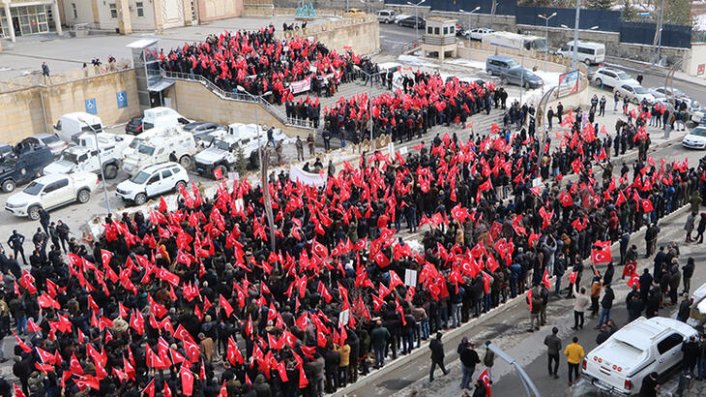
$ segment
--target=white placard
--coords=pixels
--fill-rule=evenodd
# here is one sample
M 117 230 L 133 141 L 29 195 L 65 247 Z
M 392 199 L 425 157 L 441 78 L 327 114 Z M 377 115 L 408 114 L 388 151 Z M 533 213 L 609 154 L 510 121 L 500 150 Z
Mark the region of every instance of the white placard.
M 228 179 L 231 181 L 236 181 L 240 180 L 240 177 L 238 172 L 236 171 L 230 171 L 232 172 L 228 172 Z
M 347 309 L 339 313 L 339 320 L 338 322 L 339 326 L 342 325 L 348 325 L 349 321 L 350 313 L 349 309 Z
M 408 153 L 408 149 L 405 145 L 404 147 L 399 148 L 399 151 L 400 155 L 406 155 Z
M 417 283 L 417 270 L 407 269 L 405 271 L 405 285 L 411 287 L 416 287 Z

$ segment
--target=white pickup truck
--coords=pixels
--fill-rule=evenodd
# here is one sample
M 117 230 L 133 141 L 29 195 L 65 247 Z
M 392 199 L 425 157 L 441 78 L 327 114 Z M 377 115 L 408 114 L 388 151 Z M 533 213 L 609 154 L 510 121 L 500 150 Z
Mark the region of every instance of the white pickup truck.
M 78 145 L 70 147 L 64 150 L 59 159 L 45 167 L 43 171 L 44 175 L 57 174 L 68 174 L 76 172 L 92 172 L 97 174 L 101 174 L 101 166 L 106 179 L 112 179 L 116 178 L 123 156 L 123 152 L 134 138 L 133 136 L 102 133 L 97 135 L 90 133 L 84 133 L 78 139 Z
M 86 172 L 78 172 L 69 175 L 55 174 L 40 177 L 34 180 L 21 191 L 8 197 L 5 206 L 6 211 L 20 217 L 27 217 L 32 220 L 39 220 L 39 213 L 41 208 L 49 210 L 75 202 L 86 203 L 90 200 L 90 194 L 98 187 L 98 178 L 94 173 Z
M 644 378 L 652 372 L 657 372 L 661 378 L 668 374 L 676 367 L 681 364 L 683 354 L 681 350 L 683 342 L 693 336 L 698 336 L 698 332 L 687 324 L 670 318 L 656 317 L 648 319 L 640 317 L 627 325 L 612 335 L 603 343 L 588 353 L 582 363 L 582 376 L 598 389 L 604 392 L 626 396 L 637 394 Z

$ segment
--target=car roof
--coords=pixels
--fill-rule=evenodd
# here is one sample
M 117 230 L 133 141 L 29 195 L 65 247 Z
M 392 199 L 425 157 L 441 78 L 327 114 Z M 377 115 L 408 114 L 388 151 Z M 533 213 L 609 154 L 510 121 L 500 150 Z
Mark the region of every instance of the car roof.
M 34 134 L 34 137 L 40 139 L 49 137 L 56 136 L 56 134 L 52 133 L 37 133 L 39 134 Z
M 670 318 L 662 317 L 654 317 L 649 319 L 641 318 L 634 321 L 625 326 L 614 334 L 615 339 L 628 343 L 644 350 L 654 343 L 656 339 L 674 331 L 686 336 L 697 332 L 685 323 Z
M 62 174 L 51 174 L 43 176 L 42 176 L 38 178 L 34 179 L 34 181 L 43 185 L 49 184 L 68 177 L 68 175 Z
M 507 56 L 496 55 L 492 55 L 487 58 L 488 59 L 492 59 L 502 61 L 514 61 L 514 58 Z
M 160 162 L 162 163 L 154 164 L 144 168 L 142 171 L 149 173 L 151 173 L 162 170 L 167 168 L 171 168 L 175 166 L 182 168 L 178 163 L 172 162 Z

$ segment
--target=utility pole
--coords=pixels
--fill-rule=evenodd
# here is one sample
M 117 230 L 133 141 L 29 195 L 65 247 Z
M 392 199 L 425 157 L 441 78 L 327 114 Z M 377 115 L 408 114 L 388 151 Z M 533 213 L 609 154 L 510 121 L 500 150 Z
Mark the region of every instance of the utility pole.
M 578 65 L 578 51 L 579 35 L 580 13 L 581 0 L 576 0 L 576 8 L 575 25 L 574 38 L 573 55 L 572 68 L 577 71 Z

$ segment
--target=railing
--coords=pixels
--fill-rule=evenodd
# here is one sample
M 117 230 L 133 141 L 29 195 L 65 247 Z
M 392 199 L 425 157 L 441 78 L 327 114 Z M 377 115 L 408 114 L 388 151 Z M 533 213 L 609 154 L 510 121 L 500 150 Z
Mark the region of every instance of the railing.
M 253 103 L 258 103 L 261 105 L 276 118 L 284 124 L 290 126 L 301 128 L 307 128 L 314 129 L 313 124 L 310 120 L 305 120 L 289 117 L 279 108 L 260 97 L 242 93 L 235 91 L 230 92 L 224 90 L 216 85 L 208 79 L 200 75 L 187 73 L 168 71 L 162 71 L 163 77 L 173 79 L 195 81 L 202 83 L 208 90 L 225 99 Z

